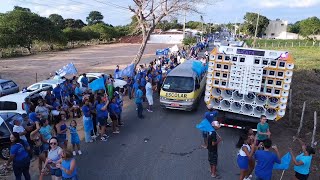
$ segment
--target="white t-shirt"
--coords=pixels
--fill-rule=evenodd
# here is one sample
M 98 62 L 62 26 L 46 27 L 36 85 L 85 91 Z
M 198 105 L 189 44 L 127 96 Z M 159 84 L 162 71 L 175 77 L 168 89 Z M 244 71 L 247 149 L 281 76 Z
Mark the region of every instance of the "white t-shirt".
M 25 131 L 25 129 L 21 126 L 14 125 L 13 130 L 13 132 L 16 132 L 20 134 L 20 133 Z M 26 136 L 24 135 L 19 137 L 21 138 L 20 139 L 27 141 Z
M 150 82 L 148 82 L 145 87 L 146 91 L 146 96 L 152 96 L 153 94 L 152 86 Z

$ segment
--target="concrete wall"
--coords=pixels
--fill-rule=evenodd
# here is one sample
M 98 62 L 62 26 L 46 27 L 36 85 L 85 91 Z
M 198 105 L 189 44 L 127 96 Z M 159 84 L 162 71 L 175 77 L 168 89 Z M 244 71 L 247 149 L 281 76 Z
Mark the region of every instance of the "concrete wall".
M 183 36 L 182 34 L 151 34 L 148 43 L 152 43 L 157 44 L 157 43 L 170 44 L 182 44 Z

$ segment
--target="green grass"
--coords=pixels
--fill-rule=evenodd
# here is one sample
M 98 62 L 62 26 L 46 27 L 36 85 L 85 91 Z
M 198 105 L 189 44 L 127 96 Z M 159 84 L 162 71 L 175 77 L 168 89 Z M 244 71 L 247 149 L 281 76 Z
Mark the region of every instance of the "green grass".
M 294 58 L 295 68 L 295 70 L 307 70 L 320 69 L 320 47 L 281 47 L 277 48 L 273 47 L 264 47 L 260 49 L 264 49 L 283 50 L 290 52 Z

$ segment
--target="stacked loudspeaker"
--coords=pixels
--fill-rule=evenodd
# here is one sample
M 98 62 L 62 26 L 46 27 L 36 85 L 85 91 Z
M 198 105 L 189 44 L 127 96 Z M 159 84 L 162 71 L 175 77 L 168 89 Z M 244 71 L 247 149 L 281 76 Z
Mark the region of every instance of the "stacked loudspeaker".
M 210 105 L 214 108 L 224 111 L 241 114 L 254 117 L 259 117 L 265 114 L 268 120 L 280 120 L 285 114 L 293 72 L 294 65 L 292 56 L 288 52 L 282 51 L 265 50 L 223 46 L 221 46 L 216 48 L 211 52 L 207 76 L 205 99 L 206 104 Z

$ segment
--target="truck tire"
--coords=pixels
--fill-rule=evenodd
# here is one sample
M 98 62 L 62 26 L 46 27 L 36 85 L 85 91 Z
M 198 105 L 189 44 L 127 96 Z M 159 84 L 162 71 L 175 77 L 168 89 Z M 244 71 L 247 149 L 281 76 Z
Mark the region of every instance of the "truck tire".
M 5 145 L 2 147 L 0 147 L 0 157 L 5 160 L 8 160 L 10 156 L 10 145 Z

